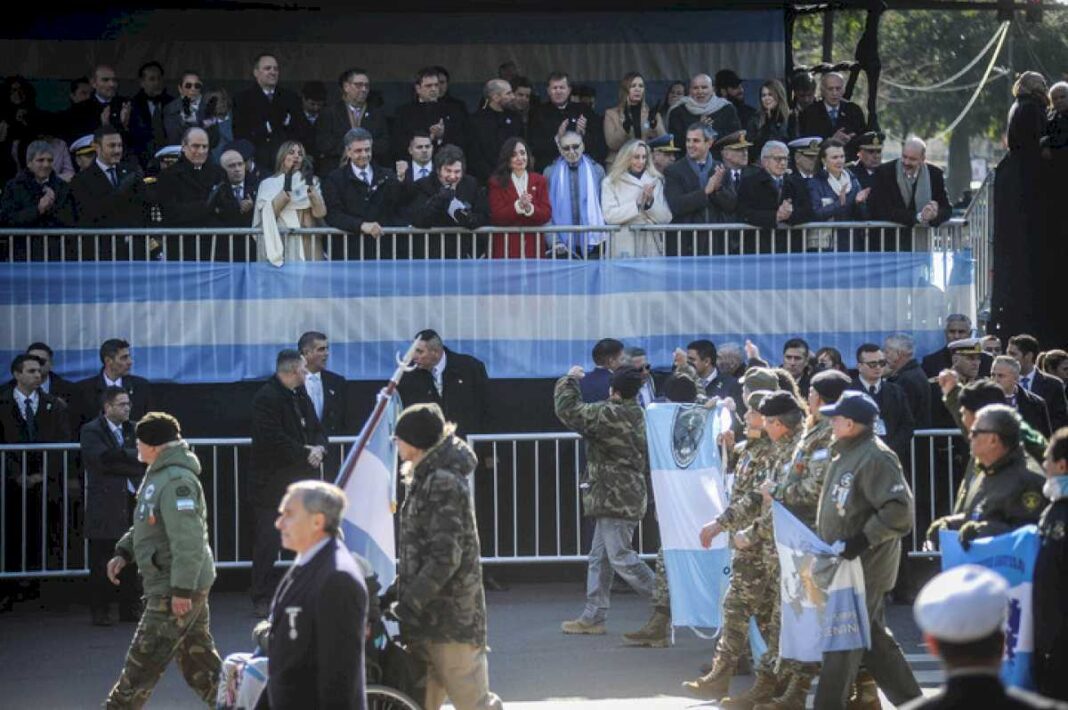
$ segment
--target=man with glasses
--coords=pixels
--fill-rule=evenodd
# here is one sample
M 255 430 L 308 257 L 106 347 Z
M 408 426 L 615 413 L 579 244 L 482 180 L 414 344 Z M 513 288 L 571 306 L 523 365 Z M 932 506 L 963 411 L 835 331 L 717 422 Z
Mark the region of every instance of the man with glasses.
M 553 225 L 575 225 L 598 226 L 605 224 L 600 203 L 601 187 L 605 174 L 603 167 L 585 154 L 585 145 L 582 135 L 575 131 L 567 131 L 562 135 L 558 144 L 560 157 L 546 167 L 543 171 L 549 185 Z M 554 244 L 553 248 L 565 254 L 569 251 L 588 258 L 597 258 L 600 254 L 599 246 L 606 235 L 593 232 L 546 235 Z
M 856 354 L 858 375 L 853 381 L 852 389 L 866 392 L 876 403 L 881 411 L 874 424 L 875 432 L 898 456 L 903 463 L 909 459 L 909 446 L 914 428 L 914 417 L 910 409 L 904 392 L 900 386 L 883 378 L 888 362 L 885 355 L 878 345 L 866 342 L 859 347 Z
M 321 170 L 332 169 L 344 161 L 345 152 L 344 137 L 352 128 L 362 128 L 370 132 L 374 151 L 373 162 L 377 165 L 387 166 L 390 155 L 390 147 L 385 114 L 377 108 L 372 109 L 368 104 L 371 82 L 368 72 L 360 67 L 352 67 L 341 73 L 338 79 L 341 96 L 340 100 L 332 103 L 323 109 L 316 124 L 316 140 L 315 153 L 319 158 Z
M 186 130 L 191 127 L 203 127 L 207 117 L 206 104 L 202 99 L 203 84 L 199 74 L 193 71 L 184 71 L 178 84 L 178 98 L 165 106 L 163 112 L 163 122 L 167 143 L 172 145 L 178 143 Z
M 811 202 L 806 185 L 802 179 L 792 174 L 787 174 L 790 149 L 781 141 L 768 141 L 761 150 L 761 169 L 742 176 L 738 191 L 738 213 L 740 218 L 747 223 L 767 229 L 799 224 L 809 220 L 811 215 Z

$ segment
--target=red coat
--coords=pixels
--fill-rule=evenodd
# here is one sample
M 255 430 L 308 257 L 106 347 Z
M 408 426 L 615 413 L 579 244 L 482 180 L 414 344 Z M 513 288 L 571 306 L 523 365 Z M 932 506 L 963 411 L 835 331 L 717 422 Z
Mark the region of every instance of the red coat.
M 550 221 L 552 216 L 548 183 L 543 175 L 528 171 L 528 191 L 533 197 L 534 213 L 528 216 L 517 213 L 515 204 L 519 197 L 510 177 L 504 188 L 499 185 L 496 177 L 490 177 L 488 192 L 492 226 L 518 226 L 531 227 L 544 225 Z M 494 234 L 492 238 L 491 254 L 493 258 L 540 258 L 544 250 L 543 234 L 526 234 L 523 239 L 517 232 L 509 234 Z

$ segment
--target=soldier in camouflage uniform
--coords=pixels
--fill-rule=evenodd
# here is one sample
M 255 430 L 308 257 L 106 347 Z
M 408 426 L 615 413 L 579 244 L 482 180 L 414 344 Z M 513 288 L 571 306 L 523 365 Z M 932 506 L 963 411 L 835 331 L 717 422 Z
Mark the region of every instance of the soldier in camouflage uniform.
M 468 478 L 478 461 L 467 444 L 454 435 L 454 424 L 447 424 L 437 403 L 411 405 L 401 413 L 394 431 L 403 465 L 406 496 L 402 507 L 399 532 L 398 598 L 389 613 L 400 622 L 402 637 L 429 666 L 424 710 L 437 710 L 448 696 L 456 710 L 503 708 L 500 698 L 489 691 L 488 678 L 486 614 L 479 541 Z
M 579 383 L 584 374 L 581 367 L 575 366 L 556 383 L 554 395 L 555 412 L 564 425 L 585 437 L 588 453 L 587 468 L 582 486 L 582 501 L 585 515 L 594 519 L 595 523 L 587 574 L 587 603 L 579 618 L 563 622 L 561 628 L 565 634 L 605 634 L 604 623 L 610 603 L 610 589 L 614 573 L 618 574 L 642 596 L 651 598 L 655 576 L 632 547 L 633 532 L 646 511 L 649 468 L 644 413 L 636 398 L 642 383 L 640 371 L 630 366 L 619 367 L 612 375 L 609 400 L 583 404 Z
M 153 411 L 140 420 L 135 430 L 139 460 L 149 465 L 138 491 L 133 525 L 116 546 L 116 555 L 107 563 L 108 578 L 117 585 L 119 572 L 130 562 L 136 562 L 143 581 L 145 609 L 134 636 L 118 681 L 110 692 L 105 705 L 106 709 L 143 708 L 171 659 L 176 657 L 182 675 L 204 703 L 215 705 L 221 661 L 209 629 L 208 594 L 215 578 L 214 558 L 208 542 L 205 499 L 198 477 L 202 467 L 181 437 L 179 424 L 172 415 Z
M 828 419 L 819 413 L 819 407 L 835 403 L 843 391 L 851 387 L 851 378 L 836 370 L 827 370 L 812 377 L 808 396 L 809 414 L 808 425 L 792 453 L 783 459 L 778 482 L 766 482 L 762 487 L 766 500 L 773 498 L 781 503 L 802 522 L 815 532 L 816 514 L 825 473 L 830 463 L 830 449 L 833 432 Z M 795 710 L 804 708 L 808 690 L 819 671 L 819 663 L 808 663 L 780 657 L 776 673 L 780 679 L 789 678 L 783 693 L 774 698 L 756 705 L 754 710 Z
M 755 614 L 759 631 L 767 638 L 778 635 L 777 619 L 772 619 L 768 579 L 769 573 L 768 564 L 773 558 L 763 549 L 733 537 L 731 543 L 734 548 L 731 579 L 723 603 L 723 621 L 711 670 L 699 679 L 682 683 L 686 689 L 701 698 L 718 700 L 727 694 L 731 677 L 742 654 L 747 652 L 748 619 Z M 760 511 L 759 486 L 766 475 L 774 453 L 773 444 L 764 432 L 764 420 L 757 407 L 770 392 L 763 390 L 746 394 L 746 440 L 733 447 L 727 467 L 735 472 L 730 504 L 720 516 L 701 530 L 701 544 L 708 547 L 716 536 L 724 531 L 737 534 L 752 523 Z M 757 505 L 752 505 L 752 493 L 757 495 Z M 746 381 L 745 390 L 749 389 L 752 381 Z M 776 382 L 773 377 L 764 384 Z

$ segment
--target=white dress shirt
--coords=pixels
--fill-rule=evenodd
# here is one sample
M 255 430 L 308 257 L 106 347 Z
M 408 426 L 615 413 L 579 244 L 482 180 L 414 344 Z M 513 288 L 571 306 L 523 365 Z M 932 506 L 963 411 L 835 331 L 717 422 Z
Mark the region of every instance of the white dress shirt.
M 314 410 L 318 419 L 321 423 L 324 404 L 324 394 L 321 376 L 321 372 L 307 374 L 305 381 L 305 388 L 313 404 Z
M 440 360 L 434 367 L 431 372 L 434 382 L 434 384 L 439 396 L 443 396 L 443 373 L 446 366 L 447 357 L 444 351 Z
M 23 394 L 21 390 L 16 387 L 14 389 L 15 399 L 20 415 L 24 415 L 26 410 L 26 403 L 28 400 L 35 416 L 39 405 L 39 396 L 36 389 L 29 395 Z

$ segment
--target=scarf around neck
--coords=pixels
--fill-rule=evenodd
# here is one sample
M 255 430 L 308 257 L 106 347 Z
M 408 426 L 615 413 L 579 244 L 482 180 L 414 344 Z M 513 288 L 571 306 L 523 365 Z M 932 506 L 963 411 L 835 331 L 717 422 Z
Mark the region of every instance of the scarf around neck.
M 579 212 L 586 226 L 601 226 L 605 225 L 600 204 L 600 185 L 595 184 L 592 160 L 583 154 L 578 164 Z M 549 186 L 553 225 L 572 225 L 572 210 L 570 180 L 570 167 L 563 157 L 557 159 Z M 605 233 L 589 232 L 559 233 L 552 235 L 557 243 L 562 243 L 572 250 L 584 255 L 588 248 L 599 244 L 605 237 Z
M 712 95 L 706 103 L 700 103 L 689 96 L 684 97 L 670 110 L 674 111 L 682 107 L 690 113 L 696 116 L 701 116 L 715 112 L 729 105 L 730 102 L 720 97 Z
M 922 165 L 918 171 L 916 178 L 915 191 L 913 192 L 905 175 L 903 164 L 900 159 L 896 161 L 896 179 L 903 202 L 907 206 L 912 204 L 918 212 L 925 205 L 931 201 L 932 195 L 930 172 L 926 164 Z

